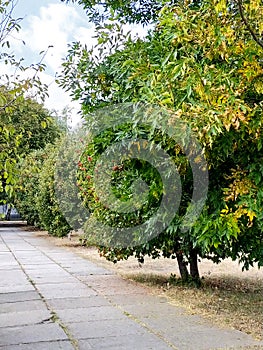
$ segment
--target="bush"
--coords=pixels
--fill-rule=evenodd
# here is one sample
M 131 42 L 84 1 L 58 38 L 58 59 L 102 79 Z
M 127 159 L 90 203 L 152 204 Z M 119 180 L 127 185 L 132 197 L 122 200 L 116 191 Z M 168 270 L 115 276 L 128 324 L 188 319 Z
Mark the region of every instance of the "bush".
M 19 168 L 20 180 L 19 185 L 19 189 L 16 194 L 15 201 L 15 206 L 23 219 L 27 221 L 28 224 L 47 230 L 50 234 L 61 237 L 66 235 L 70 232 L 71 228 L 64 217 L 59 206 L 59 203 L 56 197 L 54 178 L 57 153 L 62 140 L 58 140 L 55 145 L 48 144 L 45 149 L 32 152 L 22 160 Z
M 54 146 L 52 145 L 47 146 L 46 150 L 49 155 L 47 159 L 43 162 L 42 170 L 39 174 L 38 195 L 37 194 L 36 206 L 41 223 L 42 227 L 46 230 L 52 235 L 61 237 L 67 235 L 71 231 L 71 227 L 66 220 L 60 209 L 58 199 L 57 201 L 55 190 L 54 178 L 56 161 L 56 157 L 58 152 L 58 147 L 61 141 Z
M 41 227 L 41 221 L 37 207 L 37 198 L 39 191 L 39 177 L 44 161 L 47 157 L 46 151 L 41 149 L 33 152 L 29 154 L 21 161 L 19 169 L 20 177 L 19 184 L 19 189 L 16 194 L 14 201 L 15 206 L 23 219 L 26 220 L 29 225 L 32 225 L 37 227 Z

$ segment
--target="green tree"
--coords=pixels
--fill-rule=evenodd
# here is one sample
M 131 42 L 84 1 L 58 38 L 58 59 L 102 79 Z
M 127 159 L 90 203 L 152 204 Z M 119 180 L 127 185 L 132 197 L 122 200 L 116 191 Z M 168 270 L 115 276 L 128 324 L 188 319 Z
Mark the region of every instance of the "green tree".
M 20 215 L 25 221 L 26 219 L 28 225 L 32 225 L 38 227 L 42 227 L 41 218 L 40 220 L 37 203 L 38 204 L 37 198 L 38 198 L 40 192 L 39 177 L 42 170 L 44 161 L 48 158 L 48 154 L 45 149 L 41 149 L 36 151 L 33 151 L 23 158 L 19 163 L 18 173 L 20 174 L 17 186 L 18 188 L 14 200 L 14 204 Z
M 43 104 L 39 103 L 35 100 L 29 97 L 20 96 L 18 100 L 12 102 L 12 107 L 6 109 L 1 111 L 0 112 L 1 123 L 5 124 L 5 126 L 10 128 L 14 127 L 15 131 L 20 137 L 19 147 L 18 152 L 22 155 L 38 149 L 44 148 L 46 144 L 51 143 L 57 138 L 62 130 L 64 130 L 59 127 L 66 128 L 59 124 L 59 117 L 53 114 L 43 106 Z M 11 92 L 2 89 L 2 94 L 5 96 L 7 103 L 13 98 Z
M 57 156 L 63 137 L 56 140 L 55 144 L 47 144 L 45 148 L 30 153 L 20 161 L 18 171 L 19 175 L 18 188 L 14 199 L 14 203 L 22 218 L 27 221 L 28 224 L 36 226 L 46 230 L 52 235 L 61 236 L 68 234 L 71 228 L 65 219 L 61 211 L 59 202 L 56 195 L 55 180 L 55 175 Z M 64 195 L 66 195 L 67 191 L 64 191 Z
M 20 159 L 32 151 L 44 148 L 46 144 L 54 142 L 61 132 L 56 117 L 52 116 L 48 110 L 41 104 L 30 98 L 26 98 L 22 96 L 13 100 L 13 94 L 7 90 L 2 88 L 0 91 L 7 104 L 12 101 L 11 105 L 0 111 L 1 146 L 0 152 L 1 158 L 1 167 L 0 171 L 1 177 L 1 192 L 3 192 L 3 197 L 7 196 L 12 197 L 16 188 L 15 185 L 18 179 L 18 170 L 17 165 Z
M 64 76 L 61 80 L 61 85 L 71 90 L 74 97 L 82 101 L 82 109 L 88 124 L 96 123 L 96 111 L 104 106 L 125 102 L 144 102 L 162 107 L 170 112 L 171 120 L 176 117 L 186 121 L 202 144 L 209 168 L 209 190 L 206 205 L 194 226 L 185 233 L 180 231 L 180 220 L 185 213 L 184 207 L 179 210 L 172 223 L 164 232 L 146 244 L 124 249 L 101 247 L 102 252 L 108 259 L 116 261 L 134 254 L 141 260 L 147 254 L 155 258 L 161 255 L 178 259 L 182 277 L 188 279 L 187 263 L 190 263 L 190 274 L 195 280 L 199 278 L 197 262 L 198 255 L 218 261 L 227 257 L 241 261 L 246 269 L 255 263 L 263 266 L 262 219 L 263 178 L 262 157 L 262 116 L 263 74 L 261 37 L 263 32 L 262 20 L 263 8 L 260 0 L 248 1 L 244 4 L 217 0 L 208 0 L 198 7 L 190 6 L 193 2 L 183 1 L 174 6 L 165 6 L 161 11 L 157 24 L 144 40 L 140 39 L 132 40 L 129 35 L 125 38 L 119 24 L 110 23 L 99 29 L 96 51 L 100 56 L 94 55 L 95 50 L 88 51 L 78 43 L 73 43 L 64 66 Z M 188 163 L 180 171 L 184 190 L 183 206 L 187 206 L 191 197 L 191 174 Z M 96 204 L 96 194 L 92 185 L 88 185 L 85 179 L 85 187 L 80 183 L 83 198 L 87 197 L 102 214 L 104 209 Z M 111 136 L 106 135 L 95 139 L 88 156 L 96 158 L 100 149 Z M 179 163 L 184 164 L 180 151 L 175 153 L 174 146 L 165 140 L 161 140 L 162 146 L 167 148 Z M 83 173 L 90 177 L 88 163 L 85 163 Z M 84 183 L 84 176 L 79 179 Z M 155 130 L 150 130 L 153 136 Z
M 48 231 L 50 234 L 61 237 L 68 234 L 71 230 L 71 228 L 60 209 L 60 204 L 58 200 L 56 195 L 55 180 L 55 170 L 58 152 L 58 146 L 62 140 L 59 140 L 56 145 L 48 145 L 46 151 L 48 152 L 48 156 L 44 162 L 43 167 L 40 173 L 38 179 L 39 183 L 38 187 L 39 191 L 36 201 L 36 209 L 37 209 L 41 224 L 41 227 Z

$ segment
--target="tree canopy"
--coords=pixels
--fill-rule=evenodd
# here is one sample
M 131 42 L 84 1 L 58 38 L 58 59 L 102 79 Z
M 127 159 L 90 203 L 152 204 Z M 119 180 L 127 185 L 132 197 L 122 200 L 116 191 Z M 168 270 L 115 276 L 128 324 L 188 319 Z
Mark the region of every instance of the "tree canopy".
M 193 7 L 191 1 L 182 1 L 173 6 L 163 6 L 154 29 L 143 39 L 132 39 L 129 35 L 125 36 L 120 25 L 114 22 L 108 23 L 98 29 L 98 45 L 90 51 L 75 42 L 70 49 L 64 67 L 64 76 L 61 80 L 61 85 L 71 91 L 74 98 L 81 101 L 83 113 L 89 125 L 96 122 L 96 111 L 103 107 L 118 103 L 129 102 L 136 103 L 140 101 L 153 105 L 158 105 L 170 112 L 171 118 L 178 117 L 187 122 L 201 143 L 207 160 L 209 172 L 209 189 L 206 204 L 194 226 L 186 233 L 181 233 L 179 223 L 184 211 L 179 211 L 171 225 L 160 235 L 146 244 L 124 249 L 108 248 L 102 247 L 103 255 L 115 261 L 135 253 L 140 260 L 146 254 L 156 257 L 162 254 L 168 257 L 177 257 L 179 263 L 189 261 L 193 269 L 198 255 L 211 258 L 216 261 L 228 257 L 241 260 L 246 268 L 256 262 L 262 266 L 263 262 L 262 249 L 262 183 L 263 179 L 262 156 L 262 116 L 263 74 L 261 37 L 263 32 L 262 21 L 263 9 L 261 1 L 255 0 L 242 3 L 220 0 L 210 0 Z M 183 205 L 189 205 L 191 197 L 191 172 L 187 163 L 180 172 L 185 192 Z M 96 158 L 100 148 L 111 136 L 107 134 L 102 137 L 96 138 L 88 156 Z M 85 176 L 80 178 L 83 197 L 88 193 L 96 208 L 96 194 L 92 185 L 86 184 Z M 175 158 L 182 156 L 174 148 L 174 144 L 162 140 L 162 145 L 166 147 Z M 87 161 L 83 167 L 86 176 L 91 176 Z M 100 208 L 101 220 L 105 220 L 105 208 Z M 130 167 L 130 171 L 135 171 L 135 167 Z M 113 174 L 113 183 L 117 180 Z
M 0 170 L 1 178 L 0 184 L 1 188 L 0 192 L 4 192 L 8 195 L 12 195 L 14 191 L 17 180 L 18 170 L 17 165 L 20 159 L 35 150 L 38 150 L 44 148 L 46 144 L 55 142 L 53 141 L 60 136 L 61 131 L 56 119 L 51 113 L 40 104 L 31 98 L 26 98 L 23 96 L 17 97 L 13 102 L 13 94 L 7 90 L 2 88 L 0 91 L 7 104 L 12 100 L 10 106 L 0 111 L 0 115 L 1 147 L 0 152 L 1 162 L 1 166 Z

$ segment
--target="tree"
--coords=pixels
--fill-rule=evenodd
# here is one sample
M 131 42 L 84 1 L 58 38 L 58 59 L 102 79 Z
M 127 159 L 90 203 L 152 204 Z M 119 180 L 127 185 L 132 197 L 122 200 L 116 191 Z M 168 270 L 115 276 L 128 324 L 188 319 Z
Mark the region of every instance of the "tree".
M 8 201 L 11 205 L 15 192 L 18 188 L 19 173 L 18 164 L 20 160 L 32 151 L 42 149 L 49 143 L 54 143 L 61 133 L 60 127 L 57 122 L 57 118 L 51 115 L 51 113 L 35 100 L 21 96 L 13 100 L 13 94 L 6 89 L 2 88 L 0 92 L 8 105 L 11 100 L 10 106 L 0 111 L 1 148 L 0 149 L 1 164 L 0 173 L 0 183 L 1 201 L 4 202 Z
M 20 98 L 12 102 L 12 107 L 8 108 L 0 112 L 1 123 L 5 123 L 5 127 L 14 127 L 16 133 L 21 135 L 21 140 L 19 144 L 19 153 L 22 155 L 38 149 L 44 148 L 46 144 L 51 143 L 57 138 L 61 130 L 58 124 L 59 121 L 57 116 L 48 111 L 44 106 L 32 98 L 21 96 Z M 13 97 L 9 91 L 1 89 L 2 93 L 5 97 L 7 104 Z
M 57 236 L 64 236 L 68 234 L 71 230 L 71 228 L 60 209 L 60 204 L 57 198 L 56 193 L 56 189 L 54 184 L 55 180 L 55 175 L 56 159 L 58 152 L 58 145 L 61 141 L 60 139 L 56 145 L 48 145 L 45 152 L 48 152 L 48 156 L 45 160 L 43 164 L 43 168 L 39 173 L 38 182 L 39 180 L 39 192 L 37 196 L 36 205 L 41 224 L 41 227 L 48 231 L 51 234 Z
M 46 230 L 52 235 L 61 236 L 67 235 L 71 229 L 70 225 L 66 221 L 60 208 L 60 204 L 56 196 L 55 179 L 56 160 L 59 148 L 64 136 L 61 138 L 56 140 L 55 144 L 47 144 L 45 148 L 30 153 L 20 161 L 18 171 L 20 175 L 19 177 L 18 184 L 19 189 L 16 194 L 14 201 L 15 205 L 23 219 L 26 220 L 28 224 L 33 225 Z M 64 196 L 68 193 L 64 192 Z
M 203 3 L 198 7 L 189 6 L 189 1 L 184 1 L 173 7 L 167 6 L 163 8 L 155 28 L 144 41 L 140 39 L 132 40 L 129 34 L 125 39 L 118 24 L 106 24 L 98 33 L 97 58 L 94 54 L 95 50 L 88 51 L 77 43 L 73 43 L 64 66 L 64 77 L 61 81 L 61 85 L 71 90 L 74 97 L 82 101 L 82 110 L 88 124 L 92 126 L 96 123 L 96 112 L 102 107 L 129 101 L 135 103 L 141 101 L 163 107 L 170 113 L 171 119 L 176 116 L 188 123 L 203 147 L 209 170 L 209 190 L 205 207 L 195 224 L 186 232 L 182 232 L 180 224 L 191 197 L 191 172 L 188 164 L 184 162 L 182 150 L 175 151 L 174 144 L 165 138 L 161 141 L 154 127 L 149 131 L 153 141 L 159 139 L 162 146 L 166 147 L 179 164 L 185 164 L 180 170 L 184 192 L 182 205 L 170 226 L 155 238 L 145 244 L 125 248 L 101 247 L 102 254 L 114 262 L 134 254 L 141 260 L 147 254 L 155 258 L 161 255 L 168 257 L 177 258 L 182 277 L 188 279 L 187 263 L 190 263 L 190 273 L 193 278 L 198 280 L 199 276 L 197 262 L 198 256 L 210 258 L 217 262 L 227 257 L 238 259 L 247 268 L 255 263 L 263 266 L 262 219 L 263 179 L 262 156 L 262 106 L 263 82 L 262 48 L 255 36 L 260 39 L 263 31 L 262 22 L 263 8 L 260 0 L 250 1 L 243 5 L 247 24 L 235 3 L 225 1 L 211 0 Z M 81 193 L 101 215 L 101 221 L 105 220 L 105 209 L 96 203 L 96 192 L 91 184 L 83 179 L 91 175 L 88 160 L 84 164 L 85 154 L 80 179 Z M 102 134 L 95 138 L 88 151 L 88 156 L 95 159 L 108 141 L 117 141 L 117 136 Z M 121 125 L 122 136 L 130 132 Z M 104 48 L 112 47 L 112 43 L 117 43 L 110 52 Z M 133 166 L 129 168 L 133 173 L 138 167 Z M 251 35 L 247 22 L 255 35 Z M 118 216 L 114 216 L 113 221 L 118 222 Z M 116 183 L 116 175 L 111 180 Z
M 39 179 L 40 173 L 43 169 L 43 163 L 48 157 L 47 151 L 43 149 L 39 149 L 41 150 L 32 151 L 22 159 L 19 163 L 18 173 L 20 174 L 17 186 L 18 188 L 14 200 L 14 204 L 20 215 L 23 220 L 26 220 L 28 225 L 32 225 L 37 227 L 41 227 L 42 225 L 37 205 L 38 205 L 38 197 L 40 192 Z

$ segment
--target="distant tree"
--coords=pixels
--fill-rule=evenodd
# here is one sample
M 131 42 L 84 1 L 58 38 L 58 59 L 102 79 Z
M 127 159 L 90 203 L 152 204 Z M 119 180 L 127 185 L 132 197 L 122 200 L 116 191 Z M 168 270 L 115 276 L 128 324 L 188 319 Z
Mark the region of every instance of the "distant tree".
M 0 92 L 5 98 L 7 105 L 11 99 L 12 101 L 11 105 L 0 111 L 0 155 L 1 159 L 0 178 L 0 192 L 2 192 L 2 198 L 13 197 L 19 175 L 17 165 L 20 160 L 32 151 L 42 149 L 49 143 L 54 143 L 61 133 L 56 117 L 51 114 L 43 105 L 30 98 L 26 98 L 21 96 L 13 100 L 13 94 L 7 90 L 2 88 Z
M 19 178 L 17 181 L 17 189 L 14 198 L 14 204 L 20 215 L 23 220 L 26 220 L 28 225 L 32 225 L 38 227 L 42 226 L 41 220 L 39 216 L 39 212 L 37 208 L 37 201 L 40 190 L 39 181 L 39 174 L 43 169 L 43 165 L 44 161 L 48 158 L 47 150 L 43 149 L 39 149 L 41 150 L 32 151 L 22 159 L 19 163 L 18 173 L 20 174 Z

